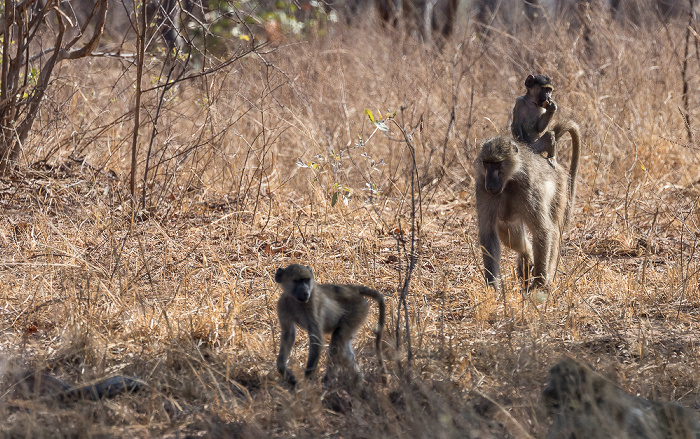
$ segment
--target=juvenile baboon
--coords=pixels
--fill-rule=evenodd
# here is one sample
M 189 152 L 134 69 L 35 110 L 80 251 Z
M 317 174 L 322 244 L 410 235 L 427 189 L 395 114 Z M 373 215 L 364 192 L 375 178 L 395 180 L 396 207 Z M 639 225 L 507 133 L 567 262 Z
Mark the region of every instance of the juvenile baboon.
M 370 306 L 365 297 L 370 297 L 377 302 L 379 309 L 379 317 L 376 335 L 376 346 L 379 365 L 383 374 L 383 360 L 381 348 L 381 340 L 385 318 L 385 306 L 382 294 L 372 289 L 359 285 L 316 284 L 310 267 L 293 263 L 285 269 L 279 268 L 276 273 L 275 280 L 281 287 L 283 291 L 277 305 L 277 310 L 281 328 L 280 350 L 277 361 L 277 368 L 289 384 L 296 385 L 296 378 L 287 367 L 287 361 L 295 339 L 297 325 L 309 333 L 309 354 L 304 376 L 310 377 L 316 369 L 323 344 L 323 334 L 331 333 L 328 367 L 324 379 L 337 372 L 336 368 L 344 363 L 351 367 L 357 378 L 361 377 L 360 369 L 356 362 L 352 344 L 353 337 L 366 318 Z
M 607 438 L 626 439 L 700 439 L 700 426 L 693 412 L 675 403 L 667 403 L 648 400 L 630 395 L 576 360 L 566 359 L 550 369 L 550 378 L 543 392 L 543 397 L 549 413 L 554 418 L 548 432 L 548 438 L 587 439 Z
M 497 283 L 500 277 L 500 241 L 519 253 L 517 274 L 527 282 L 534 261 L 534 279 L 530 287 L 538 288 L 547 284 L 554 278 L 560 247 L 561 235 L 568 219 L 575 195 L 575 186 L 580 157 L 580 138 L 578 126 L 572 121 L 556 124 L 554 131 L 557 138 L 568 131 L 572 138 L 572 159 L 568 175 L 561 167 L 553 168 L 538 154 L 531 150 L 522 143 L 506 137 L 498 137 L 488 141 L 483 146 L 475 164 L 477 176 L 476 183 L 476 195 L 479 235 L 487 282 L 497 290 Z M 527 233 L 528 229 L 534 241 L 534 248 Z
M 546 152 L 551 164 L 555 164 L 556 149 L 554 133 L 547 130 L 552 118 L 557 110 L 557 105 L 552 99 L 553 85 L 550 78 L 544 75 L 528 75 L 525 81 L 526 94 L 516 99 L 513 111 L 513 118 L 511 126 L 512 135 L 517 140 L 526 144 L 537 153 Z

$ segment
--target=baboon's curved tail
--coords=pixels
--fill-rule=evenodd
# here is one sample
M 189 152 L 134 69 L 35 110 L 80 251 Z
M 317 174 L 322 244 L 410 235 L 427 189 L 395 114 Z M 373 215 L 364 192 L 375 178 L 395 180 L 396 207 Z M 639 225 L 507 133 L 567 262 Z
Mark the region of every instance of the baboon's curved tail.
M 379 292 L 370 288 L 362 286 L 359 293 L 363 296 L 372 298 L 376 301 L 379 309 L 379 315 L 376 336 L 376 341 L 375 343 L 380 370 L 382 377 L 383 382 L 385 373 L 381 343 L 385 321 L 385 304 L 383 295 Z
M 572 141 L 572 153 L 569 174 L 569 204 L 572 205 L 575 195 L 576 177 L 580 163 L 580 130 L 578 124 L 570 120 L 565 120 L 557 123 L 553 128 L 555 135 L 555 140 L 558 141 L 564 133 L 568 132 L 570 134 Z

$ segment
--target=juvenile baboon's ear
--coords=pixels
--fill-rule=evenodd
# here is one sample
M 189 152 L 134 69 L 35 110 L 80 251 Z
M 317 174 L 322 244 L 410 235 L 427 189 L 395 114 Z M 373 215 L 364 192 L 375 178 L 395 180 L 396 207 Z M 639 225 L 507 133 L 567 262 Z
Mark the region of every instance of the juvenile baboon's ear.
M 278 268 L 275 275 L 275 282 L 277 283 L 281 283 L 282 277 L 284 273 L 285 270 L 282 268 Z
M 531 88 L 534 84 L 535 80 L 534 76 L 531 74 L 529 74 L 526 79 L 525 81 L 525 85 L 527 88 Z

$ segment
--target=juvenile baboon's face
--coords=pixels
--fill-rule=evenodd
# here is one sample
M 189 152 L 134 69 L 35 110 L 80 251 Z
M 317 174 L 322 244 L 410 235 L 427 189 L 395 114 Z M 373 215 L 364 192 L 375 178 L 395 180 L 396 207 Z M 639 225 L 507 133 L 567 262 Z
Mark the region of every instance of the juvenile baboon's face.
M 525 81 L 525 85 L 527 89 L 527 93 L 536 105 L 540 107 L 544 107 L 546 103 L 550 101 L 553 90 L 552 82 L 548 76 L 542 75 L 533 76 L 529 74 Z
M 275 281 L 280 284 L 284 292 L 290 295 L 299 301 L 305 303 L 309 301 L 311 297 L 311 292 L 313 280 L 313 273 L 310 267 L 297 264 L 292 264 L 285 269 L 281 268 L 278 269 L 275 276 Z
M 535 85 L 527 91 L 528 92 L 537 106 L 542 107 L 551 99 L 552 93 L 553 90 L 551 86 L 545 86 Z
M 293 281 L 292 294 L 295 298 L 301 302 L 308 302 L 311 296 L 310 279 L 298 279 Z

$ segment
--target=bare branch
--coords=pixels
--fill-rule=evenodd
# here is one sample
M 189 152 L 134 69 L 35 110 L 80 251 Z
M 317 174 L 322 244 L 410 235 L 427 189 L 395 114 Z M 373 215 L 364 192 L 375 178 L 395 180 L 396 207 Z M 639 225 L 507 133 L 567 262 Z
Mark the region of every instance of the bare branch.
M 91 53 L 96 48 L 103 33 L 104 29 L 107 12 L 107 8 L 108 4 L 107 0 L 100 0 L 100 9 L 98 13 L 98 21 L 95 26 L 91 39 L 80 49 L 72 51 L 64 50 L 61 53 L 61 59 L 75 59 L 83 57 Z

